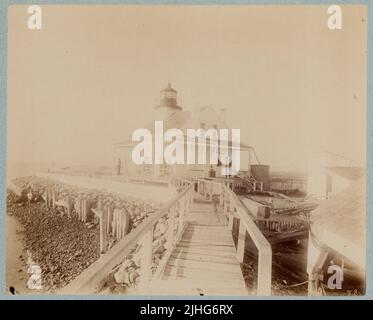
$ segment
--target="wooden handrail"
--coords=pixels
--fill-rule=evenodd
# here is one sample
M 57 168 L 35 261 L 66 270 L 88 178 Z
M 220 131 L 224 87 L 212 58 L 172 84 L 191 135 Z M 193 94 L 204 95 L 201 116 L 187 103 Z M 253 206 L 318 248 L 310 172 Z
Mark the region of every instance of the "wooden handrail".
M 234 205 L 237 209 L 234 213 L 240 221 L 240 226 L 239 236 L 241 243 L 239 240 L 237 251 L 238 251 L 240 246 L 243 246 L 243 252 L 245 247 L 245 237 L 247 232 L 254 243 L 258 251 L 258 268 L 257 295 L 266 296 L 270 296 L 271 294 L 272 261 L 272 250 L 271 246 L 269 242 L 264 236 L 260 230 L 251 217 L 247 214 L 246 210 L 238 198 L 233 192 L 229 190 L 234 201 Z M 242 263 L 244 256 L 244 251 L 241 257 L 240 255 L 238 258 Z M 244 226 L 244 228 L 240 227 Z
M 218 186 L 220 187 L 219 198 L 219 203 L 223 208 L 224 212 L 228 214 L 228 227 L 232 232 L 233 228 L 233 218 L 239 219 L 240 223 L 237 247 L 237 260 L 242 263 L 244 260 L 245 248 L 246 232 L 249 234 L 258 251 L 258 270 L 257 295 L 263 296 L 267 296 L 271 295 L 272 260 L 272 251 L 270 243 L 264 236 L 252 218 L 248 213 L 235 193 L 227 185 L 227 183 L 212 181 L 213 180 L 195 179 L 198 181 L 198 185 L 204 184 L 203 190 L 204 195 L 211 200 L 213 194 L 212 187 L 205 185 Z M 210 191 L 210 195 L 205 193 L 205 190 Z
M 114 267 L 121 263 L 128 254 L 136 243 L 149 240 L 145 249 L 148 251 L 145 259 L 145 253 L 141 258 L 146 260 L 146 266 L 142 265 L 140 277 L 145 275 L 146 279 L 142 278 L 142 287 L 149 279 L 149 272 L 151 257 L 149 259 L 149 242 L 155 225 L 158 220 L 164 216 L 183 198 L 190 194 L 192 190 L 191 183 L 172 200 L 160 208 L 153 214 L 147 218 L 135 229 L 127 235 L 86 269 L 68 285 L 59 292 L 61 294 L 91 294 L 97 291 L 101 282 L 112 272 Z M 174 225 L 170 225 L 169 228 L 174 228 Z M 183 228 L 181 227 L 179 231 L 180 233 Z M 144 246 L 140 249 L 143 250 Z M 152 253 L 150 249 L 150 254 Z

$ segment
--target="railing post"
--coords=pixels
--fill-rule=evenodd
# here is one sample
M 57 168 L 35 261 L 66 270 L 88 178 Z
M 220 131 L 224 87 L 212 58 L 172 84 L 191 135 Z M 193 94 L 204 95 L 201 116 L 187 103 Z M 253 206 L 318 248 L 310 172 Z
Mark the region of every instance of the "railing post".
M 189 213 L 190 207 L 191 206 L 193 202 L 194 186 L 193 184 L 193 187 L 189 193 L 188 202 L 189 200 L 188 205 L 188 212 L 186 213 Z
M 152 265 L 153 236 L 154 226 L 152 226 L 145 234 L 142 239 L 141 255 L 140 278 L 140 286 L 143 288 L 147 286 L 151 279 L 152 273 L 151 267 Z
M 180 235 L 183 229 L 184 223 L 184 219 L 186 207 L 186 204 L 188 200 L 188 194 L 186 194 L 180 201 L 180 205 L 179 209 L 180 211 L 178 221 L 178 228 L 177 233 Z
M 237 260 L 241 263 L 243 263 L 244 260 L 246 236 L 246 228 L 242 220 L 240 218 L 239 229 L 238 239 L 237 246 Z
M 257 295 L 262 296 L 270 296 L 271 294 L 272 260 L 272 251 L 270 246 L 266 247 L 259 248 L 258 257 L 258 270 L 257 291 Z
M 225 190 L 223 200 L 223 210 L 225 214 L 229 213 L 228 208 L 228 199 L 227 194 L 228 196 L 228 192 L 229 191 Z
M 169 217 L 167 235 L 167 246 L 168 248 L 172 248 L 174 240 L 174 236 L 175 218 L 175 207 L 171 207 L 169 210 Z
M 228 230 L 232 231 L 233 229 L 234 213 L 234 208 L 233 210 L 229 210 L 228 221 Z
M 186 214 L 188 215 L 190 213 L 190 209 L 193 203 L 193 193 L 194 193 L 193 189 L 189 191 L 188 198 L 187 209 Z

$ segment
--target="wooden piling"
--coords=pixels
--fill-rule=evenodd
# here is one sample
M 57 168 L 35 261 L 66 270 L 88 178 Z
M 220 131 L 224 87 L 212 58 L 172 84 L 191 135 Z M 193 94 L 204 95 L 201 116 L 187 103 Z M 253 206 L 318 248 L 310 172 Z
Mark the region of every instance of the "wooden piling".
M 107 214 L 107 234 L 112 233 L 112 223 L 113 211 L 111 206 L 109 206 L 106 208 Z
M 48 209 L 49 207 L 49 188 L 47 187 L 45 192 L 46 194 L 45 200 L 46 206 Z
M 107 229 L 107 225 L 106 216 L 107 218 L 106 212 L 103 207 L 102 201 L 101 197 L 98 201 L 97 208 L 99 214 L 100 224 L 100 253 L 102 254 L 106 252 L 107 246 L 107 235 L 106 231 Z
M 52 189 L 52 208 L 55 209 L 56 203 L 55 205 L 56 198 L 55 191 L 53 187 Z
M 67 214 L 69 218 L 71 217 L 72 209 L 72 201 L 71 196 L 68 196 L 67 199 Z

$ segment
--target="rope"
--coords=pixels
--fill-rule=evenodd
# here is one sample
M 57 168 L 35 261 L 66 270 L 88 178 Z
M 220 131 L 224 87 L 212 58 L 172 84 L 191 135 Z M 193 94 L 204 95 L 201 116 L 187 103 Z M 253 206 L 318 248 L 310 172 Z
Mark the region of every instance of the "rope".
M 313 281 L 309 280 L 305 280 L 307 281 L 303 281 L 303 282 L 290 285 L 285 285 L 288 287 L 296 287 L 306 284 Z

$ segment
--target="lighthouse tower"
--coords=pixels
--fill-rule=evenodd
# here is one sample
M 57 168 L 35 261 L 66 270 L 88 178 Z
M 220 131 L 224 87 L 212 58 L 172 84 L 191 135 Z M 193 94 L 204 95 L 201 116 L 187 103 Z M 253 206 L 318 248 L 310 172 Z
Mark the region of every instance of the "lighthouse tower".
M 158 106 L 156 106 L 156 110 L 157 120 L 164 120 L 166 119 L 174 113 L 178 111 L 181 111 L 182 109 L 181 107 L 177 105 L 177 92 L 176 90 L 172 88 L 170 83 L 169 82 L 167 87 L 161 91 L 160 98 L 160 102 Z

